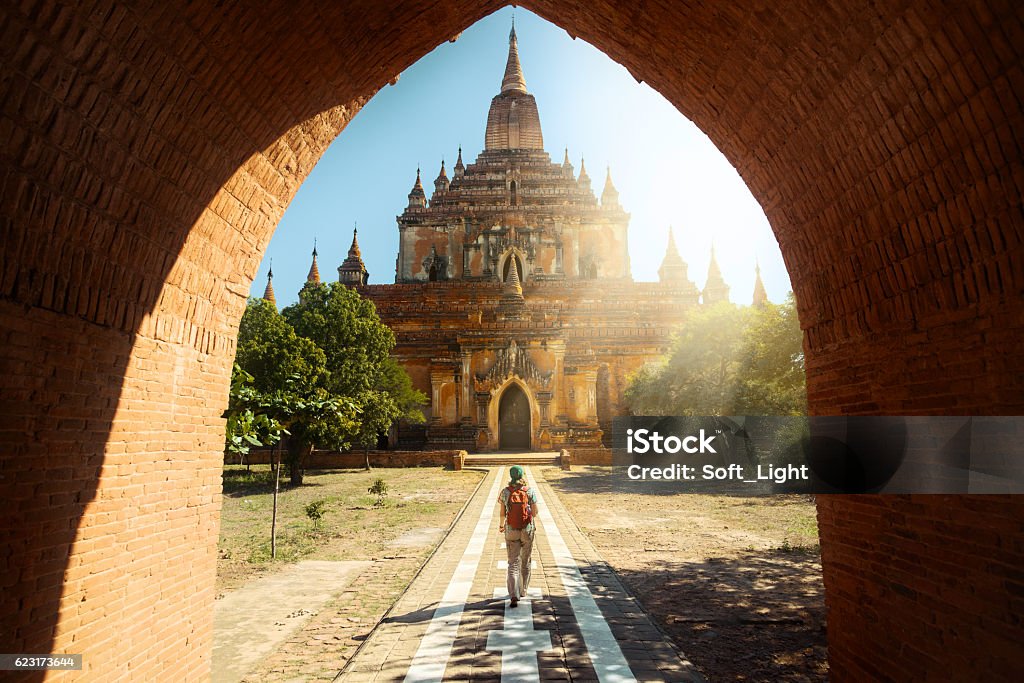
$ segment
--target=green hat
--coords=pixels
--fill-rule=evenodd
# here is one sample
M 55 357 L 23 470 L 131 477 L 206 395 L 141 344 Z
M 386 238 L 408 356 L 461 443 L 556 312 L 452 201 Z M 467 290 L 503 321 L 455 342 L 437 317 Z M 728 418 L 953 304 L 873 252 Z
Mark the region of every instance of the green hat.
M 520 480 L 524 478 L 525 474 L 523 467 L 517 465 L 513 465 L 510 469 L 510 479 L 511 483 L 515 483 Z

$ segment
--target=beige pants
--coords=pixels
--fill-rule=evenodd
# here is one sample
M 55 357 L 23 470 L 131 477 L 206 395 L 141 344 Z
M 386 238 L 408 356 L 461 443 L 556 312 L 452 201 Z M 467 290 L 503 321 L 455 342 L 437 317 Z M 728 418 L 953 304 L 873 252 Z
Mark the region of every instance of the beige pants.
M 535 528 L 528 531 L 506 528 L 505 535 L 508 559 L 507 586 L 510 597 L 522 597 L 526 595 L 529 586 L 531 574 L 531 559 Z

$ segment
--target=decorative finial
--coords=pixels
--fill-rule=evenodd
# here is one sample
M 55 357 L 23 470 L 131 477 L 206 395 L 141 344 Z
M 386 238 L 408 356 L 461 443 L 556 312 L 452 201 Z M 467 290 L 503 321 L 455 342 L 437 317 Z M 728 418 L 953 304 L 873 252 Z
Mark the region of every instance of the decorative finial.
M 266 301 L 274 305 L 276 311 L 276 298 L 272 283 L 273 277 L 272 260 L 268 271 L 267 282 L 264 293 L 262 298 Z
M 338 268 L 339 282 L 349 285 L 354 285 L 358 286 L 367 284 L 368 280 L 368 272 L 361 258 L 361 254 L 357 239 L 358 228 L 355 220 L 353 226 L 353 236 L 351 245 L 348 252 L 348 256 Z
M 660 282 L 681 283 L 685 281 L 687 276 L 687 266 L 682 260 L 679 254 L 674 237 L 674 230 L 672 225 L 669 225 L 668 241 L 664 258 L 658 272 Z
M 585 160 L 581 155 L 581 161 L 579 174 L 577 178 L 578 182 L 583 182 L 587 183 L 589 188 L 590 179 L 585 167 Z
M 759 261 L 755 255 L 755 283 L 752 298 L 752 303 L 755 307 L 762 308 L 766 306 L 768 302 L 768 298 L 761 275 Z
M 514 91 L 523 93 L 527 92 L 526 86 L 518 54 L 517 41 L 513 19 L 512 28 L 509 35 L 509 50 L 507 63 L 501 89 L 501 93 L 505 93 Z
M 314 238 L 314 246 L 312 254 L 312 261 L 310 269 L 307 275 L 307 282 L 311 283 L 320 284 L 321 280 L 317 260 L 318 253 L 316 244 L 316 238 Z

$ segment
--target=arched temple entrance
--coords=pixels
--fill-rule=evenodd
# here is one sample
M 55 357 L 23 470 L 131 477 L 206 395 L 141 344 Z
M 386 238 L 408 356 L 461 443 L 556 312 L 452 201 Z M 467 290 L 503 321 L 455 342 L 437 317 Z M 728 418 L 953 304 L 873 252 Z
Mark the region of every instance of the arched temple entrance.
M 238 3 L 59 5 L 29 1 L 0 8 L 13 40 L 0 42 L 0 117 L 5 135 L 0 204 L 0 393 L 4 398 L 0 459 L 5 555 L 0 561 L 0 639 L 11 652 L 80 652 L 96 680 L 201 680 L 209 676 L 225 406 L 238 325 L 258 262 L 281 215 L 317 160 L 369 97 L 423 55 L 503 4 L 498 0 L 319 3 L 303 0 Z M 944 2 L 638 3 L 523 0 L 521 4 L 593 44 L 664 95 L 703 130 L 735 166 L 768 216 L 791 276 L 805 337 L 809 408 L 816 414 L 1020 414 L 1024 409 L 1024 357 L 1017 352 L 1024 329 L 1023 156 L 1013 131 L 1024 128 L 1021 82 L 1024 21 L 1018 2 Z M 1011 678 L 1023 668 L 1020 608 L 1024 500 L 1010 496 L 818 497 L 832 679 L 869 681 L 884 672 L 927 679 Z
M 509 385 L 501 395 L 498 412 L 499 447 L 504 450 L 529 450 L 531 446 L 531 428 L 530 403 L 522 388 L 514 383 Z

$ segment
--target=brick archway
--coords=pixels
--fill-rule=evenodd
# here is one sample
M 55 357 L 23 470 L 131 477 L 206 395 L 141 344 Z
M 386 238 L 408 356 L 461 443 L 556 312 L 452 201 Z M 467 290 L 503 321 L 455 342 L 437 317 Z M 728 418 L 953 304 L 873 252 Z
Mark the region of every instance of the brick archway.
M 32 1 L 4 8 L 0 124 L 5 142 L 0 189 L 0 373 L 5 547 L 0 639 L 14 652 L 83 652 L 95 678 L 196 679 L 209 669 L 222 419 L 234 334 L 254 272 L 281 213 L 323 151 L 372 93 L 429 50 L 502 5 L 489 0 L 439 4 L 417 0 L 359 4 L 270 1 L 256 4 L 197 3 L 186 8 L 139 3 L 59 5 Z M 807 355 L 810 406 L 815 413 L 1020 413 L 1024 406 L 1024 360 L 1016 353 L 1024 326 L 1021 177 L 1023 17 L 1013 3 L 866 2 L 689 4 L 531 0 L 522 4 L 597 46 L 661 92 L 704 130 L 734 164 L 770 218 L 797 293 Z M 856 680 L 890 673 L 1009 673 L 1019 662 L 1023 503 L 1014 498 L 825 498 L 819 504 L 834 679 Z

